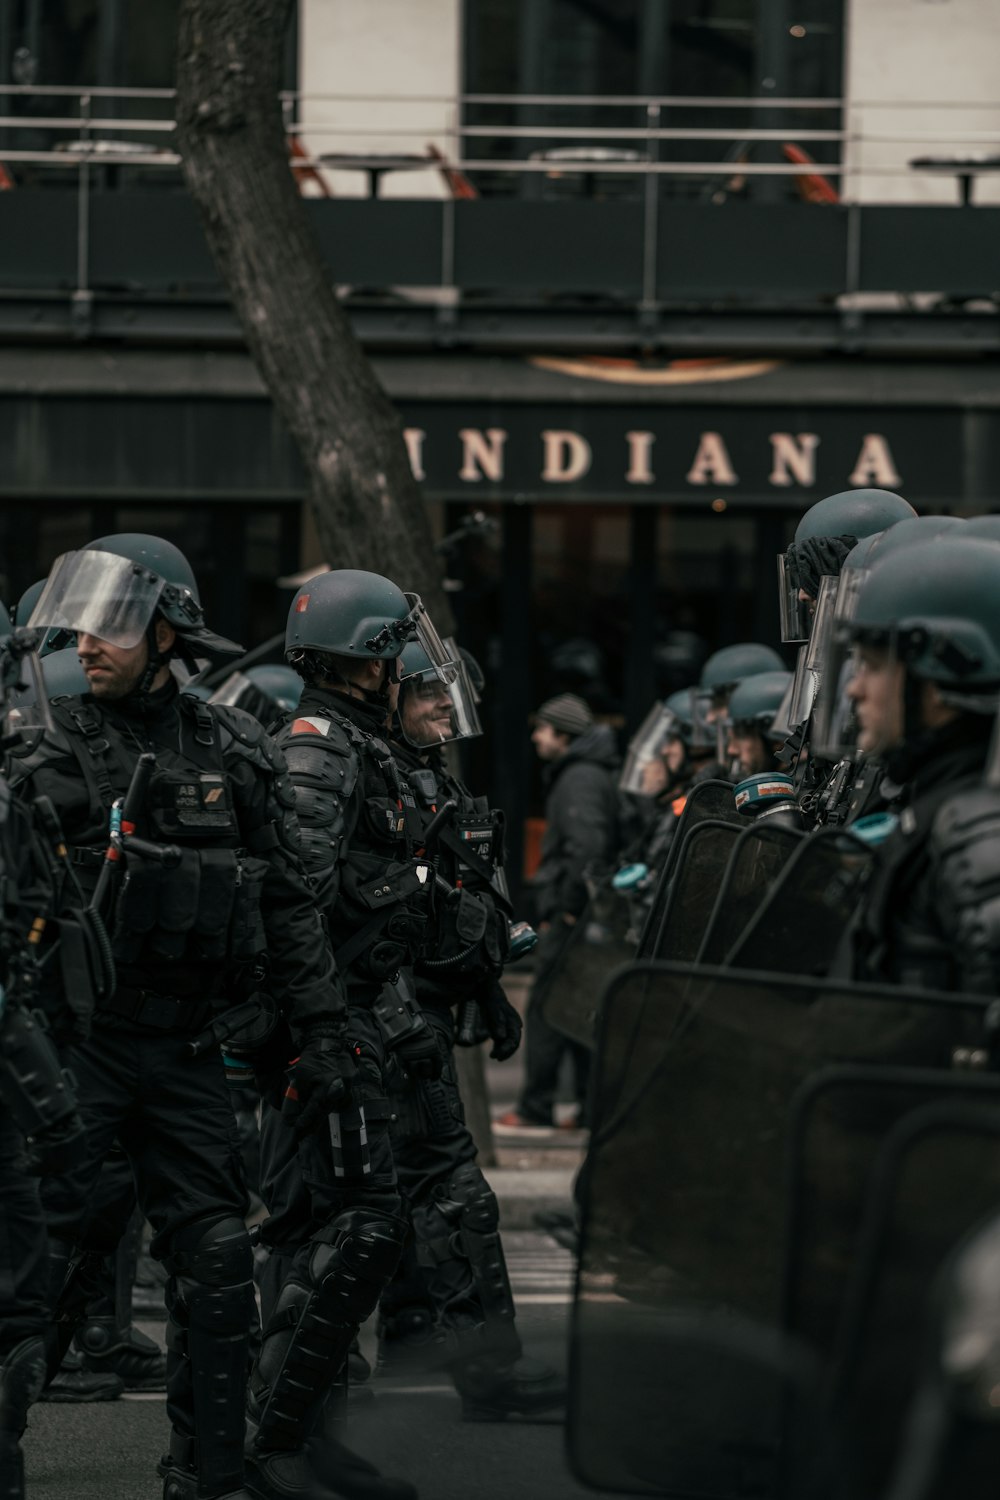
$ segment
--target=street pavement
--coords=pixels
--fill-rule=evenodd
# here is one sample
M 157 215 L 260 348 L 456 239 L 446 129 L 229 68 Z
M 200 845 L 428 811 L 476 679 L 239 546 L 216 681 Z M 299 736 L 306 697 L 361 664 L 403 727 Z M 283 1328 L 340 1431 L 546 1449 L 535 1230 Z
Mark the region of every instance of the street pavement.
M 482 1424 L 462 1423 L 458 1398 L 445 1378 L 429 1376 L 404 1381 L 373 1381 L 374 1399 L 353 1410 L 343 1439 L 390 1474 L 409 1477 L 425 1500 L 513 1500 L 581 1500 L 594 1493 L 575 1482 L 566 1463 L 561 1422 Z M 84 1406 L 40 1405 L 34 1408 L 25 1442 L 29 1500 L 159 1500 L 162 1487 L 155 1474 L 155 1461 L 167 1443 L 168 1427 L 163 1396 L 127 1396 L 115 1402 Z M 574 1267 L 573 1256 L 540 1231 L 515 1231 L 505 1237 L 522 1336 L 528 1353 L 565 1370 L 567 1325 Z M 374 1355 L 374 1329 L 370 1323 L 363 1332 L 362 1347 L 371 1359 Z M 143 1330 L 162 1340 L 163 1324 L 142 1323 Z
M 373 1400 L 353 1405 L 343 1439 L 387 1473 L 409 1477 L 425 1500 L 574 1500 L 595 1494 L 572 1477 L 564 1454 L 564 1427 L 559 1420 L 478 1424 L 462 1422 L 458 1397 L 445 1377 L 432 1375 L 400 1381 L 372 1380 Z M 497 1166 L 487 1170 L 500 1199 L 504 1240 L 526 1353 L 566 1371 L 569 1314 L 575 1265 L 573 1255 L 535 1225 L 536 1212 L 570 1214 L 572 1180 L 586 1143 L 581 1132 L 556 1129 L 548 1133 L 497 1136 Z M 94 1405 L 43 1404 L 34 1408 L 25 1442 L 29 1500 L 160 1500 L 162 1484 L 155 1475 L 155 1462 L 168 1443 L 168 1426 L 163 1395 L 138 1395 Z M 524 1069 L 520 1055 L 502 1065 L 486 1063 L 493 1117 L 515 1104 Z M 374 1364 L 374 1319 L 362 1331 L 362 1349 Z M 162 1322 L 140 1322 L 139 1326 L 162 1343 Z M 512 1001 L 523 1008 L 525 985 L 510 985 Z M 564 1103 L 556 1112 L 564 1119 L 570 1107 Z

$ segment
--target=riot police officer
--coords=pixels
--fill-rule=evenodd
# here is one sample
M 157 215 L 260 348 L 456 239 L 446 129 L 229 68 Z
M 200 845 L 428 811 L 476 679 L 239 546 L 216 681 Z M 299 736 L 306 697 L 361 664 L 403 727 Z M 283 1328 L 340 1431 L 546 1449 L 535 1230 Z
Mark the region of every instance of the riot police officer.
M 65 862 L 55 854 L 62 840 L 52 822 L 43 837 L 38 811 L 13 794 L 5 779 L 0 785 L 0 870 L 3 880 L 4 925 L 0 951 L 0 1184 L 4 1229 L 0 1239 L 0 1488 L 5 1500 L 24 1500 L 24 1474 L 19 1442 L 27 1421 L 29 1407 L 41 1392 L 51 1354 L 52 1331 L 49 1318 L 45 1222 L 39 1197 L 37 1173 L 66 1167 L 83 1140 L 83 1129 L 71 1087 L 61 1068 L 50 1027 L 86 1033 L 90 993 L 81 973 L 70 997 L 60 985 L 53 988 L 43 1024 L 37 1008 L 40 972 L 37 960 L 40 939 L 55 917 L 68 877 Z M 5 645 L 0 650 L 4 678 L 11 660 Z
M 453 1053 L 460 1014 L 470 1036 L 489 1034 L 494 1059 L 510 1058 L 521 1041 L 521 1019 L 505 996 L 499 980 L 508 950 L 509 905 L 503 875 L 502 814 L 472 793 L 448 768 L 442 747 L 481 734 L 472 682 L 462 655 L 444 669 L 432 663 L 418 643 L 409 643 L 400 658 L 401 681 L 393 752 L 417 804 L 417 821 L 424 837 L 450 802 L 454 808 L 427 853 L 434 859 L 437 890 L 434 917 L 414 968 L 416 996 L 446 1060 L 440 1079 L 403 1081 L 398 1068 L 392 1069 L 393 1151 L 416 1237 L 379 1307 L 379 1371 L 388 1374 L 431 1363 L 448 1369 L 461 1396 L 466 1420 L 535 1413 L 562 1404 L 566 1393 L 555 1372 L 523 1356 L 499 1229 L 499 1205 L 476 1160 L 476 1148 L 464 1118 Z
M 177 548 L 158 537 L 122 533 L 58 559 L 30 623 L 74 633 L 91 692 L 52 704 L 55 733 L 35 734 L 13 761 L 12 777 L 27 793 L 48 795 L 59 811 L 79 881 L 98 903 L 110 885 L 116 988 L 99 1002 L 91 1038 L 68 1048 L 65 1056 L 79 1083 L 87 1140 L 86 1160 L 47 1199 L 55 1286 L 78 1245 L 89 1244 L 88 1202 L 112 1141 L 120 1137 L 133 1165 L 141 1209 L 154 1227 L 153 1252 L 169 1268 L 167 1406 L 172 1428 L 170 1453 L 162 1465 L 165 1500 L 244 1499 L 244 1386 L 253 1300 L 251 1248 L 243 1220 L 248 1200 L 239 1170 L 233 1115 L 212 1027 L 219 1015 L 254 992 L 266 946 L 268 991 L 284 1011 L 299 1053 L 295 1083 L 305 1107 L 319 1113 L 344 1097 L 352 1066 L 343 1035 L 344 1007 L 326 942 L 302 872 L 292 793 L 281 756 L 251 717 L 179 694 L 169 663 L 176 654 L 191 667 L 237 653 L 237 648 L 207 630 L 191 568 Z M 114 890 L 109 865 L 124 862 L 125 876 Z M 269 1494 L 266 1475 L 256 1473 L 255 1494 Z M 152 775 L 141 799 L 139 767 Z
M 716 764 L 702 768 L 703 777 L 726 778 L 728 773 L 726 762 L 726 716 L 729 699 L 733 691 L 746 677 L 760 673 L 784 670 L 784 662 L 774 649 L 761 643 L 745 642 L 721 648 L 711 655 L 704 665 L 695 699 L 696 721 L 703 737 L 706 733 L 714 734 L 716 745 Z
M 854 652 L 847 690 L 857 715 L 859 751 L 884 757 L 887 775 L 900 791 L 884 818 L 875 871 L 852 936 L 853 966 L 861 976 L 927 988 L 995 992 L 1000 975 L 1000 929 L 995 916 L 1000 818 L 995 793 L 982 786 L 1000 686 L 1000 621 L 995 604 L 1000 590 L 1000 546 L 951 534 L 895 552 L 873 567 L 862 584 L 846 633 Z
M 759 673 L 743 679 L 733 691 L 727 707 L 728 754 L 731 759 L 731 774 L 737 781 L 773 769 L 782 738 L 773 736 L 771 732 L 775 717 L 784 700 L 793 677 L 790 672 L 784 670 Z
M 845 559 L 859 541 L 916 515 L 914 508 L 899 495 L 879 489 L 856 489 L 828 496 L 812 505 L 799 520 L 792 544 L 778 559 L 782 642 L 803 642 L 808 640 L 823 577 L 839 575 Z
M 408 1232 L 388 1136 L 391 1110 L 386 1073 L 389 1054 L 409 1078 L 440 1076 L 444 1059 L 407 982 L 430 916 L 431 866 L 419 853 L 414 804 L 385 739 L 398 697 L 398 660 L 407 642 L 417 638 L 435 664 L 448 659 L 420 601 L 379 575 L 359 570 L 334 570 L 306 582 L 292 602 L 286 634 L 286 655 L 306 684 L 296 713 L 277 737 L 289 767 L 303 833 L 304 859 L 328 929 L 348 999 L 348 1035 L 357 1066 L 350 1105 L 315 1130 L 316 1117 L 297 1120 L 298 1153 L 278 1109 L 266 1109 L 262 1126 L 262 1193 L 272 1213 L 261 1235 L 273 1254 L 262 1284 L 264 1323 L 260 1355 L 251 1378 L 249 1408 L 254 1447 L 299 1449 L 309 1437 L 361 1323 L 373 1312 L 397 1265 Z M 345 1479 L 353 1488 L 386 1497 L 413 1495 L 412 1486 L 368 1473 L 328 1435 L 313 1450 L 312 1465 L 334 1489 Z

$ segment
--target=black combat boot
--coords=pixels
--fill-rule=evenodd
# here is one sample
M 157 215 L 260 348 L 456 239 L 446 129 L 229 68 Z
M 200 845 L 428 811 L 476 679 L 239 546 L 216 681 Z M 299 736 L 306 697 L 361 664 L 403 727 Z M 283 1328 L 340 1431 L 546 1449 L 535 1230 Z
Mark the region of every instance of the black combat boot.
M 244 1486 L 235 1474 L 207 1478 L 199 1475 L 194 1441 L 174 1431 L 171 1436 L 171 1449 L 157 1464 L 157 1473 L 164 1479 L 163 1500 L 261 1500 L 256 1491 Z
M 82 1356 L 86 1369 L 97 1374 L 118 1376 L 127 1391 L 154 1392 L 166 1389 L 166 1357 L 155 1342 L 133 1326 L 119 1328 L 113 1318 L 89 1318 L 76 1335 L 76 1346 Z
M 537 1360 L 523 1357 L 509 1363 L 500 1362 L 494 1357 L 484 1356 L 452 1365 L 451 1374 L 462 1402 L 462 1419 L 468 1421 L 501 1421 L 511 1418 L 531 1419 L 546 1414 L 552 1420 L 559 1420 L 558 1410 L 565 1407 L 567 1395 L 565 1381 L 554 1369 Z
M 75 1349 L 70 1349 L 65 1354 L 57 1372 L 45 1388 L 39 1398 L 42 1402 L 64 1404 L 103 1402 L 117 1399 L 124 1393 L 125 1385 L 118 1375 L 111 1372 L 94 1371 L 87 1368 L 81 1355 Z

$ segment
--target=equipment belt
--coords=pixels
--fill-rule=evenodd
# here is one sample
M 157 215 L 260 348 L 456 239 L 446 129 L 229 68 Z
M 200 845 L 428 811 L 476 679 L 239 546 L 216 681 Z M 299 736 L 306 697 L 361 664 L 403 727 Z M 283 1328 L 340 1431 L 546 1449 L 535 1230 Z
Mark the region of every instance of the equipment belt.
M 100 1002 L 99 1011 L 112 1013 L 130 1021 L 160 1030 L 186 1032 L 204 1027 L 206 1015 L 211 1013 L 211 996 L 202 994 L 197 997 L 179 997 L 143 989 L 119 986 L 111 997 Z

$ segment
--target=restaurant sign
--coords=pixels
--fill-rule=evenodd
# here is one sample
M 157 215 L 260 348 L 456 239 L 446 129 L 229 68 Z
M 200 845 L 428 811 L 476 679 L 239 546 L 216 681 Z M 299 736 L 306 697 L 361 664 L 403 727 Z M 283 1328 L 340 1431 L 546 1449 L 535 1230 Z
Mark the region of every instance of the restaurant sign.
M 498 496 L 533 499 L 700 500 L 714 498 L 779 501 L 786 495 L 797 506 L 802 490 L 821 495 L 863 485 L 944 500 L 960 498 L 962 423 L 956 412 L 770 409 L 762 407 L 570 407 L 505 406 L 503 410 L 403 403 L 401 408 L 412 471 L 430 493 L 449 495 L 495 492 Z

